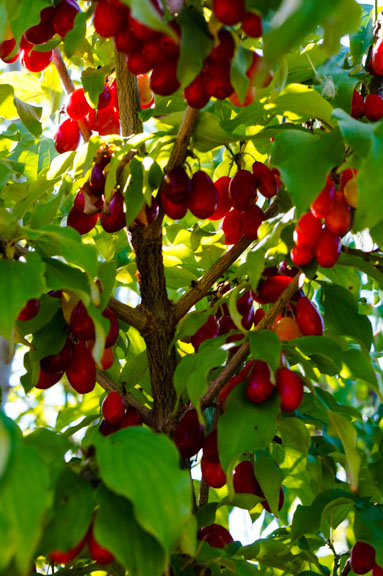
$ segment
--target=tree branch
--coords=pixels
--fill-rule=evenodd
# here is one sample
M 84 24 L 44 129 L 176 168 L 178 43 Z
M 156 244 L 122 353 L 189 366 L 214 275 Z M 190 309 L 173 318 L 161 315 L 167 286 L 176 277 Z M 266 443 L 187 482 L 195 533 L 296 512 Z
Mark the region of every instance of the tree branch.
M 123 321 L 137 329 L 139 332 L 143 332 L 150 327 L 150 314 L 147 312 L 139 308 L 134 308 L 126 304 L 125 304 L 113 297 L 111 297 L 108 303 L 108 305 L 118 318 Z
M 219 375 L 210 382 L 208 391 L 201 397 L 201 411 L 209 406 L 228 381 L 234 374 L 237 369 L 246 359 L 250 350 L 249 341 L 245 341 L 223 369 Z M 254 331 L 257 332 L 271 327 L 279 313 L 283 310 L 287 303 L 298 289 L 302 275 L 302 273 L 298 273 L 278 298 L 264 317 L 255 327 Z
M 200 300 L 207 294 L 211 287 L 247 248 L 254 242 L 244 237 L 212 265 L 212 267 L 179 299 L 175 305 L 175 319 L 176 323 Z M 278 213 L 278 204 L 276 200 L 268 209 L 265 213 L 265 219 L 269 219 Z
M 137 82 L 137 78 L 128 71 L 125 60 L 125 55 L 115 50 L 115 64 L 117 88 L 121 126 L 123 136 L 128 136 L 141 133 L 143 129 L 142 123 L 139 117 L 140 105 Z
M 345 246 L 342 246 L 342 252 L 347 255 L 359 257 L 376 267 L 381 268 L 383 267 L 383 255 L 380 251 L 375 251 L 365 252 L 361 250 Z
M 177 135 L 175 143 L 173 147 L 165 170 L 168 171 L 184 162 L 191 135 L 192 135 L 200 110 L 187 106 L 184 116 Z
M 139 412 L 143 422 L 149 426 L 152 426 L 152 419 L 151 410 L 139 402 L 129 393 L 125 393 L 123 396 L 126 407 L 132 406 Z M 121 393 L 121 388 L 114 383 L 105 373 L 97 369 L 96 372 L 96 379 L 102 388 L 108 392 L 112 392 L 117 391 Z

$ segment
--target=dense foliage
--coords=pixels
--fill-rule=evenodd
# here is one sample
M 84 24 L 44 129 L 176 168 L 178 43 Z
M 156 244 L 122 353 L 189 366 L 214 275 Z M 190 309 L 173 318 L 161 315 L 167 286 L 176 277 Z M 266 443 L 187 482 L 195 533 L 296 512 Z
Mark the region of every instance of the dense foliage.
M 381 390 L 383 255 L 383 102 L 382 98 L 383 48 L 377 11 L 351 0 L 159 0 L 18 0 L 0 0 L 0 144 L 0 336 L 25 351 L 21 383 L 10 391 L 0 412 L 0 576 L 55 573 L 159 576 L 283 574 L 381 574 L 383 567 L 383 476 Z M 227 528 L 232 509 L 247 510 L 253 523 L 262 516 L 261 536 L 251 544 L 234 541 Z M 22 398 L 27 408 L 16 423 L 6 416 L 7 404 Z

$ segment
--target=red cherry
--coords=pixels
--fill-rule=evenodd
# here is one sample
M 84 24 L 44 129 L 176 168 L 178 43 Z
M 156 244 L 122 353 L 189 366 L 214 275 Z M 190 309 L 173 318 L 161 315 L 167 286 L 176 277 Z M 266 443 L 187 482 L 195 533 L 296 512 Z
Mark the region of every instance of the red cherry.
M 11 56 L 10 56 L 13 52 L 16 46 L 16 42 L 14 38 L 10 38 L 9 40 L 6 40 L 1 43 L 0 44 L 0 59 L 4 61 L 6 63 L 12 63 L 18 60 L 20 53 L 20 49 L 15 55 Z
M 336 263 L 339 257 L 341 249 L 341 241 L 339 236 L 334 234 L 325 228 L 324 228 L 318 243 L 315 249 L 315 256 L 320 266 L 327 268 L 333 267 Z
M 60 0 L 59 4 L 55 8 L 52 22 L 54 31 L 59 35 L 64 38 L 69 31 L 73 29 L 75 17 L 80 10 L 78 5 L 75 0 Z
M 74 205 L 70 211 L 68 215 L 67 221 L 67 225 L 73 228 L 82 235 L 87 233 L 94 228 L 97 223 L 99 217 L 99 213 L 89 214 L 85 214 L 83 210 Z M 82 192 L 79 192 L 77 196 L 82 195 Z
M 110 424 L 117 424 L 121 422 L 124 416 L 125 412 L 125 407 L 123 398 L 119 392 L 115 391 L 116 392 L 110 392 L 105 398 L 102 404 L 102 413 L 104 420 Z
M 104 209 L 100 219 L 100 222 L 105 231 L 109 233 L 117 232 L 126 226 L 126 218 L 124 208 L 124 198 L 120 190 L 117 190 L 114 195 L 107 208 L 104 204 Z
M 246 211 L 253 205 L 257 197 L 257 190 L 256 181 L 252 173 L 246 170 L 238 170 L 230 182 L 229 187 L 229 196 L 235 209 L 241 211 Z
M 260 321 L 264 318 L 265 314 L 264 310 L 261 308 L 260 308 L 256 310 L 254 320 L 254 326 L 255 326 L 260 323 Z
M 278 188 L 276 179 L 274 173 L 266 165 L 261 162 L 254 162 L 252 166 L 252 172 L 254 176 L 256 183 L 256 187 L 260 193 L 265 197 L 270 198 L 274 196 L 278 193 Z
M 95 333 L 94 324 L 85 307 L 81 299 L 72 311 L 70 319 L 70 325 L 73 332 L 76 337 L 81 340 L 90 340 L 95 338 Z
M 75 557 L 77 556 L 84 546 L 87 538 L 87 534 L 78 544 L 66 552 L 62 551 L 53 551 L 49 556 L 50 560 L 57 564 L 66 564 L 74 560 Z
M 103 370 L 107 370 L 111 368 L 113 364 L 114 358 L 113 348 L 109 347 L 104 349 L 103 355 L 101 359 L 101 365 Z
M 157 31 L 145 25 L 134 18 L 129 14 L 128 20 L 129 28 L 139 39 L 144 40 L 148 40 L 157 36 Z
M 119 332 L 119 324 L 116 316 L 112 310 L 107 306 L 101 315 L 110 320 L 110 327 L 108 332 L 106 336 L 105 344 L 105 348 L 109 348 L 114 345 L 118 338 Z
M 160 32 L 159 39 L 159 45 L 161 52 L 165 55 L 167 60 L 178 59 L 179 55 L 180 48 L 180 44 L 179 40 L 175 41 L 173 38 L 166 34 Z M 177 27 L 177 25 L 173 26 L 176 31 L 178 36 L 180 36 L 180 31 Z
M 159 34 L 154 37 L 143 41 L 141 50 L 144 57 L 149 64 L 151 68 L 168 60 L 168 56 L 161 50 L 159 39 Z
M 126 410 L 125 414 L 122 421 L 121 420 L 120 429 L 121 429 L 133 426 L 141 426 L 142 424 L 142 419 L 137 409 L 131 406 L 129 406 Z
M 126 26 L 126 10 L 123 6 L 118 6 L 105 0 L 99 0 L 96 4 L 96 6 L 93 17 L 93 24 L 96 31 L 99 35 L 106 38 L 111 37 L 123 32 Z
M 187 211 L 187 203 L 178 204 L 173 202 L 169 200 L 165 194 L 164 195 L 160 189 L 159 194 L 159 203 L 161 207 L 166 215 L 174 220 L 182 219 L 186 215 Z
M 311 205 L 311 211 L 315 217 L 319 218 L 323 218 L 329 214 L 332 210 L 335 198 L 335 194 L 336 190 L 334 184 L 329 177 L 327 177 L 326 184 L 324 188 L 316 198 Z
M 370 94 L 366 96 L 364 103 L 364 109 L 366 118 L 371 121 L 376 121 L 383 117 L 383 99 L 377 94 Z
M 104 87 L 103 92 L 99 95 L 97 107 L 98 111 L 108 107 L 108 106 L 112 105 L 112 91 L 109 85 L 105 83 Z
M 163 96 L 168 96 L 177 91 L 180 86 L 177 76 L 177 61 L 170 61 L 158 65 L 153 69 L 150 81 L 150 86 L 154 93 Z
M 19 313 L 18 318 L 19 321 L 26 321 L 30 320 L 35 317 L 38 313 L 40 308 L 40 303 L 39 299 L 29 299 L 25 305 Z
M 228 245 L 235 244 L 239 242 L 244 234 L 244 228 L 242 218 L 242 212 L 241 212 L 234 209 L 227 213 L 223 220 L 222 224 L 222 228 L 224 232 L 225 238 L 225 244 Z
M 291 283 L 292 279 L 291 277 L 279 275 L 270 276 L 263 280 L 261 279 L 257 287 L 257 291 L 254 299 L 262 304 L 270 303 L 274 303 L 279 297 L 287 286 Z
M 92 527 L 88 536 L 88 545 L 89 551 L 91 558 L 99 564 L 104 565 L 109 564 L 114 561 L 115 557 L 110 551 L 100 545 L 96 540 L 93 531 L 93 527 Z
M 65 345 L 59 353 L 52 355 L 48 355 L 41 359 L 40 364 L 41 367 L 45 372 L 52 373 L 63 371 L 65 371 L 69 364 L 73 355 L 74 345 L 71 339 L 67 338 Z
M 229 186 L 231 178 L 227 176 L 223 176 L 218 179 L 214 184 L 217 190 L 218 194 L 218 199 L 216 211 L 208 218 L 215 221 L 220 219 L 224 217 L 230 210 L 232 206 L 232 202 L 229 195 Z
M 69 95 L 68 102 L 66 106 L 66 110 L 69 117 L 75 120 L 82 119 L 91 112 L 92 108 L 91 107 L 86 100 L 83 88 L 80 88 L 75 90 Z
M 94 359 L 90 351 L 87 347 L 85 341 L 81 340 L 74 348 L 72 358 L 66 371 L 66 374 L 69 382 L 78 393 L 83 394 L 90 392 L 94 389 L 96 381 L 96 371 Z
M 25 49 L 21 52 L 21 56 L 20 60 L 22 65 L 28 70 L 32 72 L 40 72 L 46 69 L 50 63 L 52 59 L 53 55 L 53 51 L 42 52 L 38 52 L 35 50 L 30 50 L 28 53 Z
M 260 15 L 254 12 L 246 11 L 242 19 L 242 28 L 245 34 L 250 37 L 254 38 L 261 37 L 263 32 L 262 27 L 262 20 Z
M 294 235 L 293 236 L 294 242 L 300 246 L 314 247 L 317 243 L 321 235 L 322 229 L 322 224 L 320 219 L 315 217 L 311 212 L 307 212 L 300 217 L 294 231 Z
M 108 126 L 113 119 L 114 111 L 114 107 L 111 105 L 107 107 L 100 110 L 96 110 L 92 109 L 91 110 L 88 115 L 88 125 L 91 130 L 98 131 Z
M 306 265 L 310 263 L 314 257 L 315 253 L 314 247 L 301 245 L 296 245 L 291 249 L 290 255 L 291 259 L 295 265 L 301 267 Z
M 276 386 L 281 398 L 281 409 L 287 412 L 295 411 L 299 406 L 303 398 L 304 390 L 301 378 L 294 372 L 286 368 L 279 368 L 276 374 Z
M 235 493 L 246 493 L 251 494 L 260 495 L 261 490 L 256 478 L 254 474 L 254 466 L 252 462 L 248 461 L 242 461 L 234 468 L 233 473 L 233 485 Z
M 41 367 L 38 381 L 35 387 L 44 390 L 49 388 L 55 384 L 63 377 L 64 373 L 63 371 L 57 372 L 45 372 Z
M 202 528 L 199 532 L 198 538 L 206 541 L 210 546 L 219 548 L 223 548 L 229 543 L 233 542 L 233 539 L 229 532 L 223 527 L 217 524 L 211 524 Z
M 209 461 L 204 455 L 201 460 L 201 470 L 202 476 L 205 482 L 209 487 L 216 488 L 220 488 L 226 484 L 226 477 L 225 473 L 220 464 L 219 461 Z
M 227 30 L 220 29 L 217 36 L 218 42 L 213 48 L 208 58 L 210 62 L 218 63 L 219 64 L 225 62 L 230 62 L 234 55 L 235 49 L 235 44 L 233 36 L 231 32 Z
M 126 28 L 114 36 L 114 40 L 116 49 L 120 52 L 127 54 L 129 54 L 140 51 L 142 45 L 142 41 L 136 37 L 130 29 Z
M 215 211 L 217 207 L 218 197 L 218 193 L 216 188 L 209 175 L 200 169 L 192 175 L 191 182 L 191 186 L 190 195 L 187 203 L 188 207 L 194 216 L 201 219 L 209 218 Z
M 217 439 L 217 428 L 208 434 L 205 439 L 203 443 L 203 453 L 206 459 L 212 462 L 219 462 L 218 446 Z
M 40 23 L 26 30 L 25 35 L 26 40 L 30 43 L 38 45 L 43 44 L 49 41 L 54 36 L 55 32 L 52 25 L 52 20 L 55 12 L 55 8 L 53 6 L 49 6 L 43 9 L 40 14 Z M 22 48 L 24 49 L 24 45 Z
M 174 434 L 173 439 L 181 455 L 186 458 L 190 458 L 196 455 L 202 447 L 204 439 L 204 430 L 199 421 L 197 411 L 194 409 L 187 411 L 178 424 Z
M 230 64 L 223 62 L 224 63 L 207 62 L 207 63 L 203 71 L 203 75 L 206 91 L 209 95 L 218 99 L 224 99 L 230 96 L 234 90 L 230 78 Z
M 113 424 L 113 425 L 108 423 L 103 419 L 100 424 L 99 429 L 100 434 L 104 436 L 108 436 L 114 433 L 121 428 L 121 424 Z
M 254 203 L 250 208 L 242 213 L 242 222 L 245 235 L 248 239 L 255 240 L 258 238 L 258 230 L 260 226 L 264 219 L 264 214 L 261 208 Z
M 99 164 L 95 163 L 92 168 L 89 182 L 93 194 L 101 197 L 104 192 L 106 178 L 102 166 Z
M 205 88 L 204 76 L 203 73 L 198 74 L 192 83 L 187 86 L 184 90 L 184 98 L 188 105 L 194 108 L 199 109 L 203 108 L 210 100 L 210 96 L 207 92 Z
M 352 215 L 351 208 L 346 201 L 344 195 L 342 191 L 338 190 L 336 193 L 334 202 L 332 210 L 325 218 L 325 225 L 329 231 L 336 235 L 342 235 L 347 233 L 351 228 L 352 219 Z
M 238 331 L 238 329 L 235 323 L 231 317 L 231 316 L 227 314 L 228 315 L 224 314 L 226 315 L 221 316 L 218 321 L 219 331 L 219 335 L 223 335 L 228 333 L 233 330 Z
M 271 374 L 269 366 L 263 360 L 258 360 L 250 373 L 246 387 L 246 394 L 249 400 L 257 404 L 265 402 L 270 397 L 274 390 L 274 386 L 270 379 Z
M 377 75 L 383 75 L 383 40 L 381 37 L 377 42 L 373 48 L 371 55 L 371 59 L 370 62 L 374 71 Z
M 235 25 L 243 19 L 245 12 L 245 0 L 237 0 L 234 2 L 231 0 L 213 0 L 213 10 L 217 18 L 224 24 L 228 26 Z
M 161 194 L 163 194 L 172 202 L 178 204 L 183 204 L 189 199 L 191 191 L 191 181 L 185 169 L 181 166 L 177 166 L 165 173 L 161 184 Z
M 216 318 L 212 315 L 210 315 L 207 321 L 191 338 L 191 342 L 194 347 L 196 352 L 198 351 L 199 347 L 204 341 L 208 339 L 217 337 L 219 334 L 219 330 Z
M 372 576 L 383 576 L 383 568 L 376 564 L 375 564 L 373 568 L 372 569 Z
M 77 122 L 69 118 L 60 124 L 54 137 L 55 147 L 59 154 L 70 151 L 76 150 L 80 141 L 80 132 L 78 127 Z
M 295 318 L 301 332 L 304 336 L 317 335 L 322 335 L 324 331 L 324 326 L 322 317 L 308 297 L 303 297 L 298 300 L 296 307 Z
M 150 80 L 146 74 L 139 74 L 137 77 L 138 88 L 139 92 L 140 105 L 142 109 L 150 108 L 154 102 L 154 94 L 150 88 Z
M 248 290 L 242 294 L 240 298 L 238 298 L 236 304 L 238 312 L 242 315 L 246 315 L 252 309 L 253 301 L 252 295 L 250 290 Z
M 151 63 L 146 59 L 144 55 L 141 51 L 131 53 L 127 54 L 126 59 L 126 64 L 128 69 L 131 74 L 137 75 L 144 74 L 150 71 L 152 67 Z
M 365 112 L 365 107 L 364 100 L 362 96 L 358 91 L 354 89 L 353 91 L 351 109 L 351 116 L 356 119 L 358 119 L 364 116 Z
M 375 564 L 375 548 L 369 544 L 361 541 L 357 541 L 354 545 L 351 551 L 350 559 L 351 565 L 352 570 L 357 574 L 365 574 L 374 568 Z

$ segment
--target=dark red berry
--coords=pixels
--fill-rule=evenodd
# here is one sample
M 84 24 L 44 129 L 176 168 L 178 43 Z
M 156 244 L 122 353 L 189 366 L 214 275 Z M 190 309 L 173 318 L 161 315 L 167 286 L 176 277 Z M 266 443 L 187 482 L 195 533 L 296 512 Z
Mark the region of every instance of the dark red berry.
M 110 327 L 108 332 L 106 336 L 105 344 L 105 348 L 109 348 L 114 345 L 118 338 L 119 332 L 119 325 L 118 320 L 116 316 L 112 310 L 108 307 L 106 307 L 102 314 L 105 318 L 109 319 L 110 323 Z
M 246 394 L 249 400 L 257 404 L 265 402 L 270 397 L 274 390 L 274 386 L 270 379 L 271 374 L 269 366 L 263 360 L 258 360 L 255 364 L 249 376 L 246 387 Z
M 203 71 L 204 82 L 206 91 L 209 95 L 218 99 L 224 99 L 230 96 L 234 92 L 230 77 L 230 63 L 222 63 L 208 62 Z
M 287 286 L 291 283 L 292 279 L 291 277 L 279 275 L 274 275 L 262 280 L 262 278 L 258 284 L 256 295 L 257 300 L 262 304 L 271 303 L 275 302 L 279 297 Z M 255 300 L 254 295 L 253 293 L 253 297 Z
M 325 224 L 327 229 L 335 235 L 344 235 L 351 229 L 352 217 L 351 208 L 347 202 L 342 191 L 338 190 L 336 193 L 332 209 L 330 213 L 325 218 Z
M 275 196 L 278 192 L 278 187 L 276 179 L 274 174 L 270 168 L 261 162 L 254 162 L 252 166 L 252 172 L 256 182 L 256 186 L 259 191 L 264 197 L 269 198 Z
M 115 391 L 116 392 L 110 392 L 105 398 L 102 404 L 102 413 L 104 420 L 110 424 L 117 424 L 121 422 L 124 416 L 125 412 L 124 400 L 119 392 Z
M 198 351 L 199 347 L 204 341 L 208 339 L 217 337 L 219 334 L 219 329 L 216 318 L 215 316 L 211 315 L 208 320 L 191 338 L 191 342 L 195 349 L 195 351 Z
M 88 115 L 88 124 L 90 129 L 95 131 L 99 131 L 105 128 L 113 121 L 114 109 L 113 105 L 110 105 L 105 108 L 98 110 L 91 109 Z
M 264 219 L 264 214 L 261 208 L 254 203 L 250 208 L 242 213 L 242 220 L 243 228 L 245 235 L 248 239 L 255 240 L 258 238 L 258 230 Z
M 73 355 L 74 345 L 71 339 L 67 338 L 65 345 L 59 353 L 52 355 L 48 355 L 41 359 L 40 364 L 41 368 L 46 372 L 51 373 L 65 371 L 69 364 Z
M 175 203 L 168 199 L 166 195 L 165 196 L 160 189 L 158 199 L 159 197 L 159 203 L 162 209 L 166 215 L 174 220 L 182 219 L 186 215 L 187 211 L 187 202 L 181 204 Z
M 104 436 L 108 436 L 114 433 L 121 428 L 121 424 L 110 424 L 108 423 L 103 419 L 100 424 L 99 429 L 100 434 Z
M 164 194 L 172 202 L 178 204 L 182 204 L 189 200 L 191 189 L 191 181 L 185 169 L 181 166 L 176 166 L 163 175 L 164 176 L 161 185 L 161 194 Z
M 292 248 L 290 254 L 291 260 L 295 265 L 300 267 L 306 265 L 310 263 L 314 257 L 315 253 L 314 247 L 310 246 L 301 245 L 297 245 Z
M 181 455 L 186 458 L 190 458 L 196 455 L 202 447 L 204 439 L 204 431 L 203 427 L 199 421 L 197 411 L 193 409 L 186 412 L 186 413 L 180 421 L 177 426 L 173 439 Z
M 87 534 L 77 545 L 65 552 L 63 551 L 56 550 L 50 553 L 49 557 L 52 562 L 59 564 L 66 564 L 73 561 L 82 549 L 86 542 Z
M 30 50 L 28 53 L 25 49 L 21 52 L 21 56 L 20 60 L 22 65 L 28 70 L 32 72 L 40 72 L 46 69 L 50 63 L 52 59 L 53 55 L 52 51 L 43 52 L 39 52 L 35 50 Z
M 256 181 L 252 173 L 246 170 L 238 170 L 232 179 L 229 185 L 229 195 L 234 208 L 239 211 L 246 211 L 253 205 L 257 197 L 257 190 Z
M 223 470 L 219 461 L 209 461 L 204 455 L 201 460 L 201 470 L 202 476 L 205 482 L 209 487 L 216 488 L 220 488 L 226 484 L 226 476 L 224 470 Z
M 378 75 L 383 75 L 383 40 L 381 37 L 374 46 L 371 54 L 371 58 L 370 62 L 372 66 L 374 72 Z
M 38 381 L 36 385 L 36 388 L 44 390 L 49 388 L 55 384 L 63 377 L 64 373 L 63 371 L 57 372 L 51 373 L 53 372 L 45 372 L 41 367 Z
M 250 37 L 256 38 L 262 36 L 262 17 L 258 14 L 253 12 L 247 11 L 244 15 L 242 19 L 242 28 L 245 34 Z
M 321 236 L 315 249 L 315 256 L 320 266 L 327 268 L 333 267 L 336 263 L 339 257 L 341 249 L 341 243 L 340 236 L 336 235 L 331 232 L 325 227 L 322 232 Z
M 184 90 L 184 96 L 186 103 L 190 106 L 194 108 L 199 109 L 203 108 L 210 100 L 210 96 L 207 92 L 205 88 L 204 76 L 201 72 Z
M 74 348 L 72 357 L 66 372 L 67 377 L 69 382 L 77 393 L 84 394 L 90 392 L 94 389 L 96 381 L 96 372 L 95 363 L 92 355 L 85 342 L 81 340 Z
M 99 213 L 89 214 L 85 214 L 83 210 L 78 205 L 74 204 L 68 215 L 67 221 L 67 225 L 73 228 L 82 235 L 87 233 L 94 228 L 97 223 L 99 217 Z M 81 190 L 76 197 L 77 199 L 80 195 L 82 198 L 82 206 L 84 206 L 83 194 Z
M 199 532 L 198 538 L 206 541 L 210 546 L 219 548 L 223 548 L 229 543 L 233 542 L 233 539 L 229 532 L 223 527 L 217 524 L 211 524 L 202 528 Z
M 254 474 L 254 466 L 252 462 L 248 461 L 242 461 L 234 468 L 233 473 L 233 485 L 235 493 L 247 493 L 249 494 L 260 495 L 260 488 L 258 483 Z
M 19 58 L 20 52 L 21 51 L 17 51 L 12 57 L 11 54 L 13 53 L 16 46 L 16 42 L 14 38 L 11 38 L 11 39 L 3 41 L 0 45 L 0 58 L 6 63 L 11 63 L 15 62 Z
M 215 429 L 208 434 L 205 439 L 203 443 L 203 453 L 206 459 L 212 462 L 219 462 L 218 446 L 217 439 L 217 430 Z
M 377 94 L 370 94 L 366 96 L 364 103 L 364 110 L 365 116 L 368 120 L 373 121 L 377 121 L 383 117 L 383 99 Z
M 127 54 L 126 59 L 126 64 L 128 69 L 131 74 L 137 75 L 144 74 L 148 72 L 152 69 L 152 66 L 141 51 L 138 51 Z
M 93 530 L 93 527 L 92 527 L 88 536 L 88 546 L 90 555 L 92 559 L 100 565 L 104 565 L 109 564 L 114 561 L 115 557 L 110 551 L 100 545 L 95 538 Z
M 126 14 L 125 8 L 104 0 L 99 0 L 96 4 L 93 19 L 93 24 L 96 31 L 99 35 L 105 38 L 115 36 L 125 30 L 126 22 L 125 18 Z
M 357 574 L 365 574 L 371 570 L 372 570 L 375 564 L 375 548 L 369 544 L 361 541 L 357 541 L 354 545 L 351 551 L 350 561 L 352 570 Z
M 301 332 L 304 336 L 317 335 L 322 335 L 324 331 L 324 326 L 322 317 L 309 298 L 305 297 L 299 298 L 296 306 L 295 317 L 297 323 Z
M 118 51 L 127 54 L 131 54 L 140 51 L 142 45 L 142 41 L 136 37 L 130 29 L 126 27 L 126 29 L 118 33 L 114 38 L 115 46 Z
M 224 217 L 222 224 L 222 228 L 224 232 L 225 238 L 225 244 L 229 245 L 238 243 L 244 235 L 244 228 L 242 218 L 242 212 L 237 210 L 233 209 Z
M 24 34 L 27 41 L 33 44 L 38 45 L 43 44 L 47 42 L 52 39 L 55 33 L 52 23 L 53 17 L 55 12 L 55 8 L 53 6 L 49 6 L 43 9 L 40 14 L 40 23 L 28 29 Z
M 163 96 L 168 96 L 177 91 L 180 86 L 177 76 L 177 61 L 174 60 L 157 65 L 153 70 L 150 81 L 150 86 L 154 93 Z
M 284 492 L 282 486 L 280 489 L 279 495 L 278 510 L 281 510 L 283 506 L 284 502 Z M 262 504 L 264 508 L 267 512 L 271 513 L 271 509 L 267 500 L 263 500 Z
M 19 321 L 26 321 L 30 320 L 35 317 L 38 313 L 40 308 L 40 303 L 39 299 L 38 299 L 32 298 L 34 299 L 29 299 L 25 305 L 19 313 L 18 318 Z
M 121 420 L 120 429 L 121 429 L 133 426 L 141 426 L 142 424 L 142 419 L 137 409 L 131 406 L 129 406 L 126 410 L 125 414 L 122 421 Z
M 59 4 L 55 8 L 52 22 L 54 31 L 59 35 L 64 38 L 69 31 L 73 29 L 75 18 L 80 9 L 76 1 L 74 0 L 60 0 Z
M 365 111 L 365 107 L 364 100 L 362 96 L 358 91 L 354 89 L 353 92 L 352 99 L 351 112 L 351 116 L 356 119 L 358 119 L 364 116 Z M 383 74 L 383 69 L 382 72 Z
M 144 40 L 148 40 L 157 36 L 157 31 L 147 26 L 134 18 L 129 14 L 128 20 L 129 28 L 139 39 Z
M 226 216 L 232 207 L 232 202 L 229 193 L 229 186 L 231 178 L 227 176 L 223 176 L 218 179 L 214 184 L 217 190 L 218 194 L 218 199 L 216 211 L 208 218 L 215 221 L 221 219 Z
M 294 236 L 293 236 L 295 243 L 301 246 L 315 247 L 321 235 L 322 229 L 322 224 L 320 219 L 315 217 L 311 211 L 302 215 L 299 219 L 294 231 Z
M 329 214 L 332 210 L 335 198 L 335 193 L 336 191 L 335 186 L 331 179 L 327 176 L 326 185 L 311 205 L 311 210 L 314 215 L 318 218 L 323 218 Z
M 243 19 L 245 12 L 245 0 L 213 0 L 213 10 L 217 18 L 224 24 L 228 26 L 235 25 Z
M 304 392 L 302 379 L 295 373 L 287 368 L 279 368 L 276 374 L 276 384 L 281 400 L 281 409 L 287 412 L 291 412 L 297 409 L 302 401 Z
M 66 110 L 69 117 L 75 120 L 82 119 L 90 113 L 92 109 L 85 97 L 83 87 L 75 90 L 69 95 L 68 102 L 66 106 Z
M 126 218 L 124 208 L 124 198 L 120 190 L 117 190 L 114 195 L 108 206 L 104 205 L 104 209 L 100 219 L 100 222 L 105 231 L 111 233 L 116 232 L 120 230 L 126 226 Z
M 93 321 L 89 315 L 87 310 L 82 301 L 80 300 L 73 310 L 71 314 L 70 321 L 70 325 L 73 332 L 76 337 L 81 340 L 90 340 L 95 338 L 95 332 L 94 325 Z
M 202 219 L 209 218 L 215 211 L 217 207 L 218 197 L 218 192 L 213 182 L 208 174 L 201 170 L 199 170 L 192 175 L 191 182 L 191 186 L 190 195 L 187 203 L 188 207 L 194 216 Z
M 219 64 L 225 62 L 230 62 L 234 55 L 235 48 L 235 44 L 233 36 L 231 32 L 227 30 L 220 29 L 217 36 L 218 42 L 213 48 L 208 58 L 210 62 L 218 63 Z
M 80 141 L 80 131 L 76 121 L 69 118 L 60 124 L 54 137 L 55 147 L 59 154 L 70 151 L 76 150 Z

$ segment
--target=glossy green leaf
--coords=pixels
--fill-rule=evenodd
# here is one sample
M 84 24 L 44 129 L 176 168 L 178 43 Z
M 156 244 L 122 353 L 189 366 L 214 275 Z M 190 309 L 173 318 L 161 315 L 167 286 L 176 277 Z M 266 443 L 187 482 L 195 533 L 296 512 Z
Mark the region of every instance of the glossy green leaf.
M 330 411 L 328 415 L 329 421 L 329 425 L 327 431 L 330 436 L 335 436 L 341 440 L 347 459 L 346 469 L 352 490 L 356 492 L 358 485 L 358 479 L 361 462 L 361 457 L 356 446 L 357 433 L 353 425 L 345 418 L 338 414 Z
M 104 90 L 105 72 L 101 70 L 89 67 L 82 71 L 81 78 L 82 84 L 85 92 L 88 96 L 90 101 L 95 109 L 97 108 L 99 96 Z
M 279 493 L 283 477 L 281 472 L 272 458 L 268 451 L 264 450 L 256 451 L 254 465 L 254 472 L 271 510 L 274 515 L 278 515 Z
M 78 12 L 76 15 L 73 28 L 67 33 L 64 39 L 64 46 L 65 54 L 67 58 L 71 58 L 81 46 L 84 41 L 86 34 L 86 24 L 88 16 L 87 12 Z
M 282 347 L 281 339 L 271 330 L 263 330 L 259 332 L 250 332 L 248 336 L 249 340 L 251 357 L 258 360 L 258 359 L 262 360 L 268 364 L 272 371 L 276 371 L 280 364 L 280 358 Z
M 376 562 L 379 566 L 383 565 L 383 507 L 380 503 L 376 505 L 368 505 L 365 507 L 356 511 L 355 515 L 354 532 L 356 540 L 360 540 L 371 544 L 375 548 L 376 554 Z

